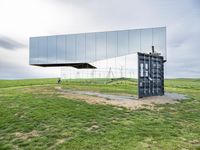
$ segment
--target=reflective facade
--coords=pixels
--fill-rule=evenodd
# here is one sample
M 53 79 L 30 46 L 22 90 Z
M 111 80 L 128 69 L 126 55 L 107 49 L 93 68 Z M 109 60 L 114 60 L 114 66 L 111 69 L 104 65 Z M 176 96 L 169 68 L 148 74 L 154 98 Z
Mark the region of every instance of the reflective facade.
M 87 33 L 75 34 L 57 35 L 53 36 L 31 37 L 30 40 L 30 65 L 47 64 L 57 64 L 70 63 L 91 63 L 112 58 L 119 57 L 121 58 L 127 55 L 134 54 L 138 52 L 148 53 L 152 51 L 152 46 L 154 46 L 155 51 L 160 53 L 166 61 L 166 27 L 159 27 L 157 28 L 136 29 L 128 30 L 113 31 L 103 32 Z

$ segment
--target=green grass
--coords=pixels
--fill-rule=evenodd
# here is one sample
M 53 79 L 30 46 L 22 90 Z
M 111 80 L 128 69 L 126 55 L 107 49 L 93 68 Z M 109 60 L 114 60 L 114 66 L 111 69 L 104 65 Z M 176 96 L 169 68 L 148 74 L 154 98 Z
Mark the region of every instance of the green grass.
M 171 104 L 159 105 L 152 110 L 142 109 L 133 111 L 123 108 L 118 108 L 110 106 L 100 105 L 91 105 L 81 101 L 62 98 L 59 93 L 55 90 L 56 83 L 56 79 L 36 79 L 32 80 L 28 80 L 0 81 L 0 149 L 68 149 L 72 150 L 87 149 L 112 149 L 185 149 L 200 149 L 200 79 L 186 79 L 166 80 L 166 91 L 188 94 L 189 99 L 176 104 Z M 124 80 L 116 80 L 112 81 L 99 79 L 100 80 L 69 80 L 62 83 L 63 88 L 70 88 L 84 90 L 90 90 L 102 92 L 132 94 L 136 94 L 136 81 Z
M 39 85 L 50 84 L 54 84 L 56 83 L 56 79 L 26 79 L 22 80 L 0 80 L 0 88 L 16 87 L 24 86 Z

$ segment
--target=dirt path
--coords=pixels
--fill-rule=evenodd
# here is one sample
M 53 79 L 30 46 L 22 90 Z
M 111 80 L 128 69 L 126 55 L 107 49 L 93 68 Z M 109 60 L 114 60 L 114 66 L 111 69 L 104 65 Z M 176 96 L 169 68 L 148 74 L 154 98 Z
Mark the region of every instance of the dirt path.
M 157 104 L 167 104 L 167 103 L 171 104 L 178 103 L 177 99 L 178 100 L 186 99 L 187 98 L 183 95 L 175 93 L 167 93 L 163 96 L 155 96 L 139 99 L 135 98 L 137 97 L 129 96 L 109 94 L 104 94 L 95 92 L 87 91 L 78 91 L 67 89 L 61 89 L 61 87 L 56 87 L 56 91 L 57 90 L 60 92 L 61 96 L 70 99 L 74 99 L 83 100 L 88 103 L 91 104 L 102 104 L 116 106 L 120 107 L 124 107 L 130 109 L 146 108 L 153 109 L 153 107 Z

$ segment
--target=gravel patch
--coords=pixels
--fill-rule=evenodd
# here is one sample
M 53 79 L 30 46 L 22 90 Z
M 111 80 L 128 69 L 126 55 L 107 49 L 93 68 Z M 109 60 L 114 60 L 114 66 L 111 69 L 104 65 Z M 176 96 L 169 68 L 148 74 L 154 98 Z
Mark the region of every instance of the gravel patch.
M 60 87 L 56 87 L 56 91 L 57 90 L 60 92 L 61 96 L 70 99 L 75 99 L 82 100 L 90 104 L 101 104 L 105 105 L 105 104 L 114 106 L 123 107 L 130 109 L 135 109 L 144 108 L 153 109 L 153 107 L 157 104 L 171 104 L 178 103 L 178 100 L 183 100 L 188 98 L 184 95 L 175 93 L 165 93 L 165 95 L 163 96 L 156 96 L 146 97 L 138 99 L 137 97 L 129 95 L 125 96 L 126 95 L 118 95 L 101 93 L 89 91 L 81 91 L 66 89 L 61 89 Z

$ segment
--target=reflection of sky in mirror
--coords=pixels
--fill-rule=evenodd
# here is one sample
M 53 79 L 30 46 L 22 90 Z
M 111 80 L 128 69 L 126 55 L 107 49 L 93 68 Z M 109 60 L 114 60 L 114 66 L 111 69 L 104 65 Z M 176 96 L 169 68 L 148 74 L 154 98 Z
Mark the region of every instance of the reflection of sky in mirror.
M 96 51 L 94 50 L 96 45 L 95 44 L 95 33 L 89 33 L 87 34 L 86 35 L 86 60 L 88 60 L 88 62 L 91 62 L 96 60 L 96 56 L 94 55 L 96 55 Z
M 76 60 L 76 54 L 77 56 L 76 51 L 76 36 L 74 35 L 67 35 L 67 39 L 66 50 L 66 62 L 75 62 Z
M 73 63 L 78 62 L 89 62 L 127 55 L 139 52 L 143 52 L 147 53 L 151 52 L 152 47 L 153 45 L 156 51 L 161 53 L 161 55 L 165 57 L 166 45 L 166 27 L 158 27 L 160 28 L 138 29 L 119 31 L 100 32 L 94 33 L 85 33 L 79 34 L 63 35 L 44 37 L 37 37 L 31 38 L 30 43 L 34 48 L 30 47 L 30 54 L 36 53 L 36 55 L 30 55 L 31 64 L 37 63 L 42 64 L 49 63 L 49 64 L 56 63 L 65 63 L 69 62 Z M 37 58 L 37 62 L 33 58 Z M 33 41 L 36 40 L 37 42 Z
M 66 52 L 65 48 L 66 46 L 66 36 L 64 35 L 61 35 L 57 36 L 57 42 L 56 46 L 57 50 L 57 57 L 56 60 L 57 58 L 57 63 L 64 63 L 65 62 Z

